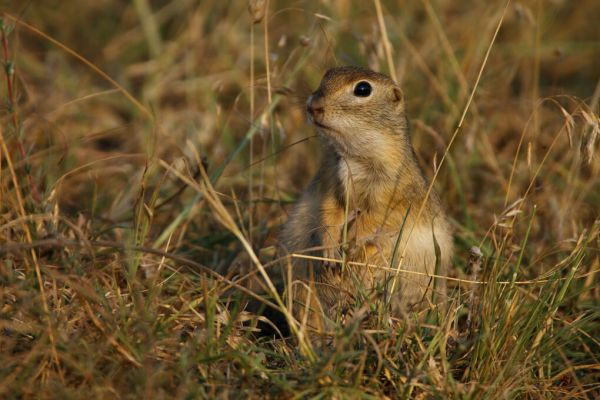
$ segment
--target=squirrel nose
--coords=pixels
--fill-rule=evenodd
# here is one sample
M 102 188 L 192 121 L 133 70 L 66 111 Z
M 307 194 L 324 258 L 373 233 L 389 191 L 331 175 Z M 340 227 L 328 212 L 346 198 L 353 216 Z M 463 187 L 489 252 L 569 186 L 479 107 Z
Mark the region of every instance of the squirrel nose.
M 309 97 L 307 104 L 307 113 L 315 120 L 321 120 L 323 116 L 324 112 L 323 104 L 320 96 L 314 94 Z

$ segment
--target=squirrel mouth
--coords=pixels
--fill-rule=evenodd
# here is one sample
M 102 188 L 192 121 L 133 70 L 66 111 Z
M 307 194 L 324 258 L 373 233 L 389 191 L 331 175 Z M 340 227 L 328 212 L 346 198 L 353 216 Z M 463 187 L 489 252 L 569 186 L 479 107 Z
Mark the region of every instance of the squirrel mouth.
M 315 120 L 313 120 L 313 124 L 318 127 L 321 128 L 328 130 L 332 129 L 331 128 Z
M 317 120 L 314 116 L 309 113 L 308 116 L 308 121 L 317 127 L 320 128 L 327 130 L 331 130 L 331 128 Z

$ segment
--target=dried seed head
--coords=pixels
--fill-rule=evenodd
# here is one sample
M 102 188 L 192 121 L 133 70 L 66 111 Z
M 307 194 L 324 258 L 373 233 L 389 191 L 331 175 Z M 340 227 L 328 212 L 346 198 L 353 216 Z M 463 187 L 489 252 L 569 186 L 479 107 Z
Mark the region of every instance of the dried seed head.
M 310 45 L 311 43 L 311 39 L 308 37 L 304 35 L 301 35 L 299 38 L 300 44 L 305 47 Z
M 267 2 L 266 0 L 248 0 L 248 10 L 254 24 L 257 24 L 261 22 L 265 15 Z
M 581 144 L 581 150 L 583 154 L 583 159 L 586 164 L 591 164 L 594 156 L 594 149 L 596 140 L 600 137 L 600 119 L 597 115 L 592 112 L 582 111 L 581 113 L 586 123 L 587 127 L 587 133 L 584 138 Z

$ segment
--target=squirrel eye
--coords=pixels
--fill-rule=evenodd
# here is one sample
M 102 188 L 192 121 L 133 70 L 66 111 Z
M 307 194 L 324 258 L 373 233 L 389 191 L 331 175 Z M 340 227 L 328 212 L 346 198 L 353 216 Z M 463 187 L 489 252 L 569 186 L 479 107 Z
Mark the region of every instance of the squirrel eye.
M 356 85 L 353 92 L 355 96 L 362 97 L 367 97 L 371 94 L 372 90 L 372 89 L 371 85 L 367 82 L 365 81 L 361 81 L 356 84 Z

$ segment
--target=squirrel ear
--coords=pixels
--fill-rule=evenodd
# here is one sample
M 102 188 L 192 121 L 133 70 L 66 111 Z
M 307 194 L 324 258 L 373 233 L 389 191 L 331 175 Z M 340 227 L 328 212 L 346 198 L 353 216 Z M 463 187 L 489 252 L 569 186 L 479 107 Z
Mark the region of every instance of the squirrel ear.
M 402 90 L 398 86 L 394 86 L 393 89 L 393 101 L 397 103 L 402 104 L 404 103 L 404 98 Z

